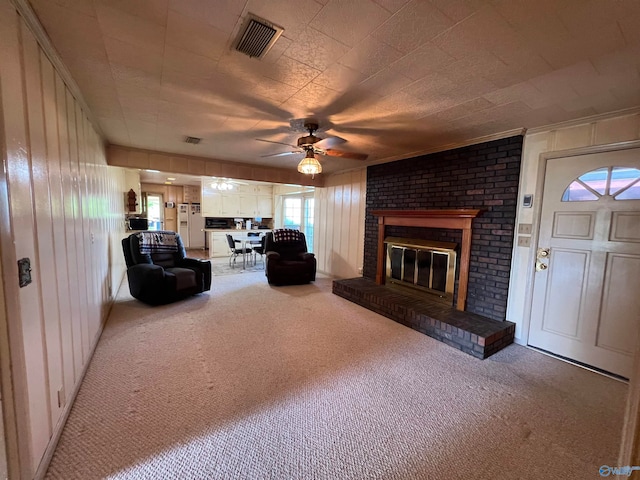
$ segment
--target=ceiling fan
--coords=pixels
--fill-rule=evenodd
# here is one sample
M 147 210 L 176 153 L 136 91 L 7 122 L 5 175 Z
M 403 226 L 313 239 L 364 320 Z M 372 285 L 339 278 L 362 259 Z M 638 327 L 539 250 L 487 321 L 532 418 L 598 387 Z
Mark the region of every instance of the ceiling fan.
M 216 177 L 210 177 L 211 182 L 210 185 L 211 188 L 217 190 L 225 191 L 234 189 L 237 185 L 248 185 L 248 183 L 243 182 L 228 178 Z
M 314 132 L 318 131 L 319 126 L 317 122 L 313 121 L 306 121 L 303 126 L 308 132 L 308 134 L 297 139 L 297 145 L 287 143 L 261 139 L 256 140 L 269 143 L 279 144 L 296 148 L 296 150 L 266 155 L 262 157 L 270 157 L 290 155 L 304 153 L 308 157 L 314 154 L 358 160 L 367 160 L 368 154 L 339 150 L 332 147 L 348 142 L 339 136 L 330 136 L 325 138 L 321 138 L 314 135 Z

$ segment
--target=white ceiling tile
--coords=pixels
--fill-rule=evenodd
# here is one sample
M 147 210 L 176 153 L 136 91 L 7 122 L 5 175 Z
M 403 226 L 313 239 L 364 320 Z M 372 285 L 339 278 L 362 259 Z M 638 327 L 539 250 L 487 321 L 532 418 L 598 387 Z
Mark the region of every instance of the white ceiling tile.
M 92 6 L 90 10 L 92 13 L 88 15 L 75 8 L 66 8 L 60 4 L 48 1 L 34 2 L 34 9 L 40 18 L 46 18 L 52 23 L 47 29 L 48 34 L 55 43 L 57 50 L 66 57 L 76 58 L 89 57 L 104 53 L 104 46 L 99 24 Z M 83 38 L 82 42 L 78 43 L 78 36 Z
M 369 37 L 367 41 L 350 50 L 340 61 L 341 64 L 360 72 L 367 76 L 371 76 L 396 61 L 402 57 L 402 53 L 394 48 L 379 41 L 379 40 Z
M 596 31 L 605 25 L 617 22 L 616 11 L 611 4 L 608 8 L 602 8 L 605 3 L 611 3 L 601 0 L 583 0 L 579 2 L 572 2 L 566 5 L 561 4 L 558 14 L 570 32 L 574 35 L 579 37 L 586 33 L 591 33 Z
M 297 88 L 275 80 L 265 77 L 261 77 L 258 82 L 251 87 L 251 92 L 259 96 L 273 101 L 277 104 L 284 102 L 295 94 L 298 90 Z
M 195 54 L 185 50 L 168 45 L 166 45 L 165 50 L 163 67 L 163 71 L 169 70 L 178 72 L 187 71 L 192 75 L 204 77 L 212 76 L 216 70 L 217 65 L 216 61 L 210 58 Z
M 429 2 L 424 1 L 412 0 L 374 32 L 372 36 L 402 52 L 407 53 L 435 37 L 452 26 L 455 23 Z
M 450 122 L 465 116 L 491 108 L 495 106 L 493 103 L 484 98 L 476 98 L 451 108 L 444 110 L 438 112 L 429 118 L 434 119 L 439 121 Z
M 405 76 L 397 70 L 394 63 L 392 66 L 385 68 L 374 75 L 370 77 L 360 84 L 360 86 L 368 90 L 370 90 L 382 96 L 394 93 L 410 85 L 413 81 L 413 80 Z
M 323 86 L 312 83 L 310 83 L 293 95 L 293 100 L 294 100 L 305 105 L 309 111 L 319 111 L 333 100 L 339 97 L 339 92 L 335 91 Z
M 313 27 L 318 30 L 348 46 L 353 47 L 390 17 L 390 12 L 379 6 L 371 0 L 334 0 L 326 5 L 316 16 L 312 22 Z
M 245 3 L 234 0 L 219 1 L 213 2 L 210 0 L 169 0 L 169 9 L 180 14 L 204 21 L 210 25 L 226 33 L 233 32 L 239 21 Z
M 70 12 L 73 12 L 95 17 L 96 13 L 94 7 L 93 2 L 89 2 L 85 0 L 35 0 L 31 3 L 38 15 L 44 3 L 54 7 L 60 7 Z
M 169 0 L 138 0 L 134 1 L 126 0 L 93 0 L 96 5 L 104 5 L 127 13 L 162 26 L 166 25 Z
M 159 74 L 154 74 L 138 69 L 116 64 L 111 64 L 111 73 L 117 88 L 120 84 L 131 85 L 146 88 L 151 94 L 156 94 L 160 91 L 161 75 Z
M 626 2 L 617 2 L 613 5 L 619 12 L 617 23 L 621 30 L 626 42 L 629 46 L 640 43 L 640 28 L 637 27 L 640 25 L 640 3 L 633 1 Z M 628 8 L 624 8 L 625 5 Z
M 416 80 L 425 76 L 433 72 L 446 65 L 453 63 L 455 59 L 433 44 L 428 42 L 418 48 L 400 59 L 393 64 L 393 68 L 402 73 L 409 78 Z
M 301 88 L 316 78 L 321 72 L 298 61 L 286 56 L 282 56 L 265 75 L 270 78 L 294 87 Z
M 118 39 L 124 42 L 153 50 L 157 52 L 162 53 L 164 49 L 165 37 L 165 27 L 119 10 L 108 7 L 104 5 L 97 5 L 98 20 L 102 31 L 104 35 Z
M 564 100 L 560 100 L 558 104 L 563 109 L 568 112 L 583 111 L 587 109 L 593 109 L 593 114 L 600 112 L 604 108 L 609 108 L 606 106 L 615 103 L 615 98 L 608 89 L 591 95 L 586 95 L 571 99 Z
M 171 11 L 168 18 L 166 44 L 179 48 L 201 56 L 216 60 L 220 58 L 224 49 L 226 48 L 230 35 L 210 25 L 202 20 L 193 18 Z
M 349 48 L 341 43 L 308 26 L 291 45 L 285 52 L 285 55 L 312 67 L 319 70 L 324 70 L 339 59 L 348 52 Z
M 291 45 L 293 41 L 283 36 L 280 36 L 277 41 L 273 44 L 267 53 L 262 57 L 261 61 L 268 63 L 275 63 L 282 57 L 285 52 Z
M 480 8 L 481 2 L 464 0 L 430 0 L 430 2 L 449 18 L 455 22 L 459 22 L 470 16 Z
M 407 4 L 409 0 L 373 0 L 378 4 L 390 12 L 394 13 L 401 9 L 403 6 Z
M 108 136 L 113 144 L 122 145 L 128 145 L 130 141 L 128 130 L 126 125 L 123 119 L 119 119 L 111 115 L 104 117 L 98 116 L 98 121 L 104 134 Z
M 566 100 L 575 98 L 578 96 L 574 89 L 572 88 L 570 80 L 562 75 L 562 70 L 554 72 L 530 79 L 530 83 L 538 90 L 540 91 L 542 97 L 547 98 L 556 103 L 562 100 Z
M 366 78 L 363 74 L 338 63 L 334 63 L 325 70 L 317 77 L 314 79 L 314 83 L 341 92 L 349 89 L 358 84 Z
M 104 42 L 108 58 L 110 62 L 128 67 L 135 68 L 154 74 L 161 74 L 164 60 L 161 54 L 143 47 L 126 43 L 112 37 L 104 37 Z
M 541 99 L 541 94 L 539 90 L 534 87 L 530 82 L 522 82 L 484 94 L 484 98 L 497 105 L 501 105 L 518 101 L 521 101 L 531 108 L 534 109 L 541 108 L 553 103 L 546 99 Z
M 583 0 L 563 0 L 561 3 L 556 0 L 541 0 L 534 2 L 506 0 L 492 0 L 492 6 L 513 26 L 519 28 L 527 28 L 527 25 L 533 22 L 537 24 L 546 16 L 555 16 L 558 11 L 566 7 L 570 8 L 574 5 Z

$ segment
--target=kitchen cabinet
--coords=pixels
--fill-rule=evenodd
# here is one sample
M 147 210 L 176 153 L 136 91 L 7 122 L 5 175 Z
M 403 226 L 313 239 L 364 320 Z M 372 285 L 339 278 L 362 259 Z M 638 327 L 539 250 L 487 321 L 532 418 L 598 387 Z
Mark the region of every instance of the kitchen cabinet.
M 213 258 L 218 257 L 224 257 L 228 256 L 230 251 L 228 245 L 226 234 L 229 232 L 213 232 L 209 231 L 209 257 Z
M 195 186 L 189 186 L 185 185 L 183 188 L 183 203 L 201 203 L 201 198 L 200 189 Z
M 203 182 L 201 204 L 201 215 L 205 217 L 222 217 L 222 196 L 221 192 L 210 187 Z
M 256 197 L 257 201 L 257 212 L 256 216 L 264 218 L 273 218 L 273 196 L 259 195 Z
M 233 190 L 222 192 L 211 187 L 209 182 L 202 180 L 202 194 L 201 203 L 203 216 L 212 217 L 245 218 L 252 218 L 256 217 L 269 218 L 273 218 L 273 187 L 269 185 L 242 185 Z

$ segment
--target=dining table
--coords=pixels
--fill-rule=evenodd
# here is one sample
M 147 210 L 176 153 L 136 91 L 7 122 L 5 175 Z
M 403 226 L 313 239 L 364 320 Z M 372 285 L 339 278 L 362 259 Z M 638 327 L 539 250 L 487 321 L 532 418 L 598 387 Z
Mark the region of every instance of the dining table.
M 246 269 L 247 261 L 246 257 L 251 254 L 246 253 L 246 249 L 251 249 L 255 246 L 259 246 L 262 241 L 262 235 L 253 235 L 243 234 L 241 235 L 232 235 L 235 242 L 241 243 L 241 247 L 243 252 L 243 269 Z

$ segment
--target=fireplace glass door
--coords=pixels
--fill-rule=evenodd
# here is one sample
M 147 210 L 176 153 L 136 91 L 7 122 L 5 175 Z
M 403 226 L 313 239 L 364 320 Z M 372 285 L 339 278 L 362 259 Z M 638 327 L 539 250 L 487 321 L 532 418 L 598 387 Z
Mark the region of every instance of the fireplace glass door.
M 440 242 L 430 242 L 422 240 L 389 237 L 384 241 L 387 245 L 387 282 L 406 286 L 434 294 L 450 305 L 453 300 L 456 260 L 455 244 Z

